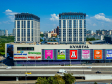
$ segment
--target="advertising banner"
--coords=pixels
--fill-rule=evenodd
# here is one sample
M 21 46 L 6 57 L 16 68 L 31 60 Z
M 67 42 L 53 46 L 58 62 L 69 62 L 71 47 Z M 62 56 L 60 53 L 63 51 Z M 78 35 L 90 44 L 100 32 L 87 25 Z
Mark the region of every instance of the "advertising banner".
M 94 59 L 102 59 L 102 50 L 94 50 Z
M 11 58 L 12 60 L 13 58 L 13 56 L 14 46 L 10 44 L 7 44 L 7 57 Z
M 90 59 L 90 50 L 82 50 L 82 59 Z
M 45 59 L 53 59 L 53 50 L 45 50 Z
M 106 59 L 112 59 L 112 50 L 106 50 Z
M 79 50 L 70 50 L 70 59 L 78 59 L 78 53 L 77 55 L 78 51 Z
M 66 54 L 65 50 L 57 50 L 57 59 L 59 60 L 62 59 L 60 60 L 65 59 L 66 59 Z

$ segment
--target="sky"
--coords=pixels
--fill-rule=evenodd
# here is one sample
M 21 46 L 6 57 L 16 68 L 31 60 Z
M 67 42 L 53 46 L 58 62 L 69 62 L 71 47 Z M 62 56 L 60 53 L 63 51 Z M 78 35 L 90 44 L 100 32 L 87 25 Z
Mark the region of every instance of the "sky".
M 30 13 L 38 16 L 39 18 L 40 16 L 40 31 L 44 32 L 45 31 L 51 31 L 58 26 L 59 26 L 59 17 L 58 19 L 59 13 L 68 12 L 79 12 L 86 13 L 86 29 L 89 30 L 93 30 L 95 33 L 95 30 L 101 29 L 105 29 L 110 30 L 112 29 L 112 0 L 0 0 L 0 29 L 5 29 L 9 31 L 11 34 L 14 27 L 14 14 L 21 13 Z

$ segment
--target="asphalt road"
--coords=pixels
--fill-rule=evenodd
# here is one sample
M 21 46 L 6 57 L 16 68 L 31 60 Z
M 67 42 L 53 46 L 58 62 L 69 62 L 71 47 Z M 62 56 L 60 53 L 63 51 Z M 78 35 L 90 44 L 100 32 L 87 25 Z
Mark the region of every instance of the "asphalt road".
M 25 74 L 25 72 L 31 72 L 31 74 L 57 74 L 59 72 L 57 71 L 0 71 L 0 74 Z M 94 71 L 68 71 L 67 73 L 80 74 L 87 74 L 85 75 L 90 74 L 96 74 L 96 72 Z M 112 72 L 106 71 L 104 71 L 99 74 L 112 74 Z M 59 74 L 61 74 L 60 72 Z
M 6 69 L 6 67 L 0 67 L 0 74 L 25 74 L 26 70 L 27 72 L 31 72 L 33 74 L 58 74 L 56 73 L 60 70 L 58 69 L 65 69 L 68 73 L 79 74 L 96 74 L 96 71 L 100 71 L 102 75 L 103 74 L 112 74 L 112 67 L 104 68 L 106 67 L 93 67 L 89 69 L 86 67 L 78 67 L 80 68 L 76 67 L 65 67 L 61 66 L 63 67 L 21 67 L 23 68 L 19 67 L 20 68 L 16 67 L 12 67 L 12 69 Z

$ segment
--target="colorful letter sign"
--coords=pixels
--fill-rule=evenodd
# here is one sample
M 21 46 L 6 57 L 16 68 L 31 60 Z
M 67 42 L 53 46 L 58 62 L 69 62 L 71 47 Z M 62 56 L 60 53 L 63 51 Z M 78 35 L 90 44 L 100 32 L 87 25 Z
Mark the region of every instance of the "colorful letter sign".
M 82 59 L 90 59 L 90 50 L 82 50 Z
M 66 59 L 66 54 L 65 50 L 57 50 L 58 54 L 57 52 L 57 59 L 60 59 L 58 60 L 62 59 Z
M 94 59 L 102 59 L 102 50 L 94 50 Z
M 53 50 L 45 50 L 45 59 L 53 59 Z
M 112 50 L 106 50 L 106 59 L 112 59 Z
M 70 50 L 70 59 L 78 59 L 78 54 L 77 56 L 78 51 L 76 50 Z

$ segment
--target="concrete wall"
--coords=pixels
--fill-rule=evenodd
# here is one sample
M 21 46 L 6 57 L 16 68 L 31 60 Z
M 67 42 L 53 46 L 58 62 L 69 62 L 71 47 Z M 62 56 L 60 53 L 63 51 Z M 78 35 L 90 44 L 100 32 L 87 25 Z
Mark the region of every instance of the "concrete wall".
M 108 79 L 112 79 L 112 75 L 104 75 L 97 74 L 93 75 L 85 75 L 85 80 L 95 80 Z

